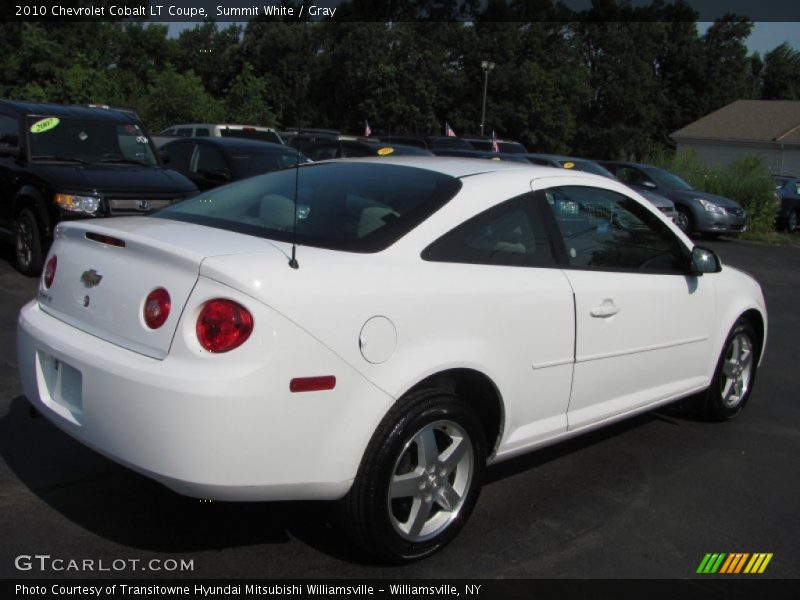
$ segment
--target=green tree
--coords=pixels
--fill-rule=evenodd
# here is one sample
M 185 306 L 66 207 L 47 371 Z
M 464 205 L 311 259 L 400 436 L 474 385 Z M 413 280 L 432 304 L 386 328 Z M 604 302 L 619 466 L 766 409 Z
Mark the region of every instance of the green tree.
M 800 100 L 800 51 L 793 49 L 788 43 L 784 42 L 765 55 L 762 74 L 763 85 L 762 90 L 762 98 L 772 100 Z
M 179 73 L 170 65 L 165 70 L 158 74 L 147 88 L 147 92 L 138 108 L 140 115 L 150 130 L 157 131 L 175 123 L 198 122 L 217 122 L 221 120 L 224 113 L 222 104 L 210 96 L 205 90 L 199 77 L 190 71 L 184 74 Z
M 265 80 L 254 75 L 252 67 L 246 62 L 242 70 L 233 81 L 230 87 L 224 95 L 224 101 L 226 113 L 226 121 L 230 122 L 266 126 L 275 126 L 276 122 L 274 113 L 270 109 L 267 103 L 267 85 Z

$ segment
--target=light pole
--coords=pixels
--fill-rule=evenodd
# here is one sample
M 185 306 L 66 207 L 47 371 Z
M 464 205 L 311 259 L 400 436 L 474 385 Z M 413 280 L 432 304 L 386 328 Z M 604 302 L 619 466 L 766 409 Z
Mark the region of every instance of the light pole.
M 485 117 L 487 93 L 488 81 L 488 73 L 493 70 L 495 66 L 494 62 L 483 60 L 485 61 L 481 61 L 481 67 L 484 73 L 484 83 L 483 92 L 482 109 L 480 127 L 480 135 L 483 136 L 484 134 Z

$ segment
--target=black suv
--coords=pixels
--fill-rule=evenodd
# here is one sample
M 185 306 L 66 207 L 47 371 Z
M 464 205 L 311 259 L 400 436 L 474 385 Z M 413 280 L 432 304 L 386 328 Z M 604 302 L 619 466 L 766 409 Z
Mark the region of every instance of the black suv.
M 68 219 L 144 214 L 197 192 L 197 188 L 183 175 L 165 168 L 138 118 L 132 111 L 95 107 L 29 103 L 0 100 L 0 236 L 14 240 L 16 263 L 22 274 L 33 275 L 39 273 L 57 222 Z

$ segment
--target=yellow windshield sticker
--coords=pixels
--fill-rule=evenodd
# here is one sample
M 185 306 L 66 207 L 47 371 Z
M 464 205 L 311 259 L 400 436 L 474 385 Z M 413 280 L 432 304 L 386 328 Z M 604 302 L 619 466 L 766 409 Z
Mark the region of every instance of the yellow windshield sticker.
M 565 162 L 562 166 L 566 169 L 570 169 L 574 168 L 575 164 L 572 162 Z
M 383 147 L 379 149 L 378 148 L 377 154 L 380 156 L 385 156 L 393 153 L 394 152 L 394 148 L 390 147 Z
M 59 118 L 53 117 L 42 119 L 36 122 L 31 126 L 30 131 L 35 134 L 44 132 L 52 129 L 56 127 L 60 122 Z

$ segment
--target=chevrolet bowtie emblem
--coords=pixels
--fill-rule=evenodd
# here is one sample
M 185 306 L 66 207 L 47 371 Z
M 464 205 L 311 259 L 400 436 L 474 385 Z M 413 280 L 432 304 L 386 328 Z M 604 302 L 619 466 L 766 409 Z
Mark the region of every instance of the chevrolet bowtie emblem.
M 102 281 L 103 276 L 98 274 L 93 268 L 82 273 L 80 280 L 86 287 L 90 288 L 98 285 Z

